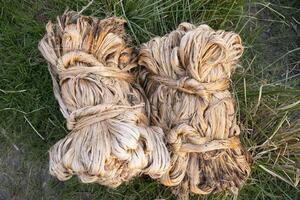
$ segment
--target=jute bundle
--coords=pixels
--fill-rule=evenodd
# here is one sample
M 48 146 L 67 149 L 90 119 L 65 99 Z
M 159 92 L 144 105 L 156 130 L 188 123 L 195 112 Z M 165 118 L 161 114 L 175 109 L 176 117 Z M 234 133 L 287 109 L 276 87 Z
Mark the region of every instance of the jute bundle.
M 163 134 L 161 128 L 148 126 L 148 119 L 145 113 L 145 105 L 143 96 L 140 89 L 133 83 L 134 77 L 128 70 L 137 66 L 136 55 L 132 48 L 128 47 L 129 41 L 125 34 L 124 25 L 124 20 L 114 17 L 101 20 L 91 17 L 81 16 L 74 12 L 67 12 L 62 16 L 57 18 L 57 24 L 48 23 L 46 27 L 47 33 L 39 44 L 39 48 L 49 65 L 49 69 L 53 82 L 54 94 L 60 105 L 60 109 L 67 120 L 67 127 L 71 131 L 67 136 L 56 143 L 50 150 L 50 173 L 61 180 L 67 180 L 73 175 L 78 175 L 81 181 L 87 183 L 96 182 L 100 184 L 112 187 L 116 187 L 136 175 L 143 173 L 147 174 L 154 178 L 159 178 L 168 169 L 170 160 L 168 151 L 162 139 Z
M 140 78 L 151 106 L 151 120 L 153 124 L 162 127 L 166 136 L 169 149 L 171 153 L 171 166 L 160 180 L 162 184 L 169 186 L 176 186 L 174 191 L 178 193 L 181 198 L 187 198 L 189 193 L 204 194 L 224 190 L 229 190 L 235 194 L 249 175 L 250 171 L 249 163 L 250 159 L 247 153 L 241 146 L 239 137 L 240 129 L 237 125 L 233 98 L 228 90 L 231 75 L 243 51 L 240 37 L 236 33 L 221 31 L 215 31 L 206 25 L 202 25 L 198 27 L 188 23 L 182 23 L 176 30 L 163 37 L 156 37 L 141 47 L 138 64 L 145 67 L 140 74 Z

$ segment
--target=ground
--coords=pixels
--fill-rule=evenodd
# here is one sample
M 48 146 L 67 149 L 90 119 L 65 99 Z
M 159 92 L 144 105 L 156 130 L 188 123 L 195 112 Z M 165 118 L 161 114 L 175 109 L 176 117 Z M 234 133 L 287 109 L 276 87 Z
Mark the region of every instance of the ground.
M 182 20 L 198 24 L 206 23 L 216 29 L 223 29 L 237 32 L 241 35 L 245 48 L 245 53 L 232 81 L 232 92 L 236 98 L 238 120 L 242 130 L 241 140 L 253 156 L 252 174 L 247 183 L 240 192 L 239 199 L 300 199 L 298 182 L 300 177 L 300 104 L 300 29 L 300 2 L 296 0 L 282 1 L 247 1 L 242 0 L 228 1 L 208 0 L 204 1 L 182 0 L 127 0 L 95 1 L 89 5 L 89 1 L 37 0 L 0 0 L 0 131 L 0 200 L 13 199 L 143 199 L 175 199 L 170 190 L 146 177 L 139 177 L 115 190 L 94 184 L 86 185 L 81 183 L 75 178 L 65 182 L 60 182 L 48 174 L 48 149 L 59 139 L 67 134 L 64 118 L 60 113 L 57 103 L 52 93 L 52 85 L 45 61 L 37 50 L 37 45 L 45 32 L 45 25 L 48 20 L 53 20 L 66 9 L 80 11 L 88 5 L 82 14 L 100 17 L 116 15 L 128 20 L 127 30 L 136 46 L 156 35 L 162 35 L 175 28 Z M 232 199 L 231 194 L 221 193 L 206 197 L 194 196 L 193 199 Z

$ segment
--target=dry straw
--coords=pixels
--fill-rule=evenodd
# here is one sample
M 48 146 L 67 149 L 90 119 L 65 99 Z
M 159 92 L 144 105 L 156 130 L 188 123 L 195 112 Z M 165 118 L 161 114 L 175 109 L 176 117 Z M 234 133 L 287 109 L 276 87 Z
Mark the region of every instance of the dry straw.
M 151 124 L 162 127 L 166 136 L 169 149 L 171 153 L 171 166 L 159 181 L 165 185 L 170 186 L 176 186 L 174 191 L 178 193 L 182 199 L 186 199 L 189 193 L 201 194 L 203 195 L 218 191 L 229 190 L 235 194 L 249 176 L 250 170 L 248 153 L 242 148 L 239 137 L 240 129 L 237 123 L 234 102 L 233 98 L 228 90 L 230 83 L 230 77 L 243 51 L 240 37 L 236 33 L 221 31 L 215 31 L 206 25 L 202 25 L 198 27 L 188 23 L 182 23 L 176 30 L 163 37 L 157 37 L 142 45 L 139 56 L 139 64 L 143 67 L 140 78 L 151 106 Z
M 91 17 L 81 16 L 74 12 L 67 12 L 62 16 L 57 18 L 56 24 L 48 23 L 46 27 L 47 33 L 39 44 L 39 49 L 49 64 L 49 70 L 52 77 L 54 93 L 63 114 L 67 121 L 68 129 L 72 131 L 64 138 L 57 142 L 50 150 L 50 173 L 61 180 L 67 180 L 73 175 L 77 175 L 82 182 L 89 183 L 94 182 L 111 187 L 115 187 L 141 173 L 147 174 L 154 178 L 158 178 L 165 173 L 169 166 L 169 154 L 162 140 L 163 133 L 159 127 L 148 127 L 148 119 L 145 113 L 145 102 L 140 89 L 133 83 L 134 77 L 128 71 L 137 66 L 136 55 L 128 45 L 128 39 L 125 34 L 124 25 L 124 20 L 114 17 L 101 20 Z

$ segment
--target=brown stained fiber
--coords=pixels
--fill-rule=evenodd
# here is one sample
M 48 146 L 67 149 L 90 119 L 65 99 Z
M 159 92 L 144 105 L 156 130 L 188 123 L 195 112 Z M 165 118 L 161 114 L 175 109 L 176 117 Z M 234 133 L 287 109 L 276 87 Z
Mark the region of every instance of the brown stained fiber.
M 128 71 L 137 66 L 136 55 L 128 45 L 128 41 L 125 34 L 124 25 L 124 20 L 114 17 L 101 20 L 91 17 L 81 16 L 74 12 L 67 12 L 62 16 L 57 18 L 57 22 L 53 25 L 50 21 L 46 27 L 47 33 L 39 44 L 39 49 L 49 64 L 49 70 L 52 77 L 54 93 L 63 114 L 67 121 L 68 129 L 72 131 L 64 138 L 57 142 L 50 150 L 50 173 L 60 180 L 67 180 L 73 175 L 77 175 L 82 182 L 89 183 L 93 182 L 112 187 L 116 187 L 134 176 L 144 173 L 154 178 L 158 178 L 165 173 L 169 166 L 170 160 L 168 151 L 162 139 L 163 133 L 159 127 L 148 127 L 148 120 L 145 114 L 145 103 L 141 91 L 133 82 L 134 78 Z
M 236 121 L 234 100 L 229 91 L 230 77 L 243 51 L 240 37 L 236 33 L 221 31 L 215 31 L 206 25 L 202 25 L 198 27 L 188 23 L 182 23 L 176 30 L 163 37 L 157 37 L 142 45 L 139 56 L 138 64 L 145 67 L 140 74 L 140 78 L 151 106 L 151 120 L 152 124 L 163 128 L 171 156 L 171 166 L 159 181 L 165 185 L 170 186 L 177 186 L 175 190 L 183 199 L 187 198 L 189 193 L 204 194 L 224 190 L 229 190 L 235 194 L 243 184 L 250 173 L 249 158 L 248 154 L 241 146 L 239 137 L 240 129 Z

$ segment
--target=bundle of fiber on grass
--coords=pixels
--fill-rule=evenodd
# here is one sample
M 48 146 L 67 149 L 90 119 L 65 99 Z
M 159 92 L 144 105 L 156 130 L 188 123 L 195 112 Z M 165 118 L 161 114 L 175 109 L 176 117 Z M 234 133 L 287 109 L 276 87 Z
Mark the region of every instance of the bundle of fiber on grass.
M 154 178 L 159 178 L 168 169 L 170 160 L 168 151 L 162 139 L 163 134 L 161 128 L 148 126 L 148 119 L 145 112 L 145 102 L 141 91 L 137 85 L 133 84 L 134 76 L 128 71 L 137 66 L 136 55 L 128 45 L 130 39 L 125 35 L 124 20 L 114 17 L 101 19 L 79 15 L 75 12 L 67 12 L 62 16 L 57 18 L 56 24 L 49 22 L 46 27 L 47 33 L 39 44 L 39 49 L 49 64 L 49 70 L 52 77 L 54 93 L 63 114 L 67 121 L 67 127 L 71 131 L 67 136 L 56 143 L 50 150 L 50 173 L 60 180 L 67 180 L 73 175 L 77 175 L 82 182 L 89 183 L 93 182 L 112 187 L 116 187 L 136 175 L 143 173 L 147 174 Z
M 140 78 L 151 107 L 151 124 L 162 127 L 166 136 L 167 144 L 171 154 L 171 166 L 159 181 L 163 184 L 169 186 L 178 186 L 173 189 L 183 199 L 187 198 L 189 193 L 204 194 L 224 190 L 229 190 L 235 194 L 250 174 L 250 158 L 248 153 L 242 148 L 239 137 L 240 129 L 237 124 L 233 97 L 228 90 L 230 83 L 230 77 L 243 51 L 240 37 L 236 33 L 221 31 L 215 31 L 206 25 L 202 25 L 198 27 L 188 23 L 182 23 L 176 30 L 162 37 L 156 37 L 141 46 L 138 63 L 143 66 L 140 74 Z

